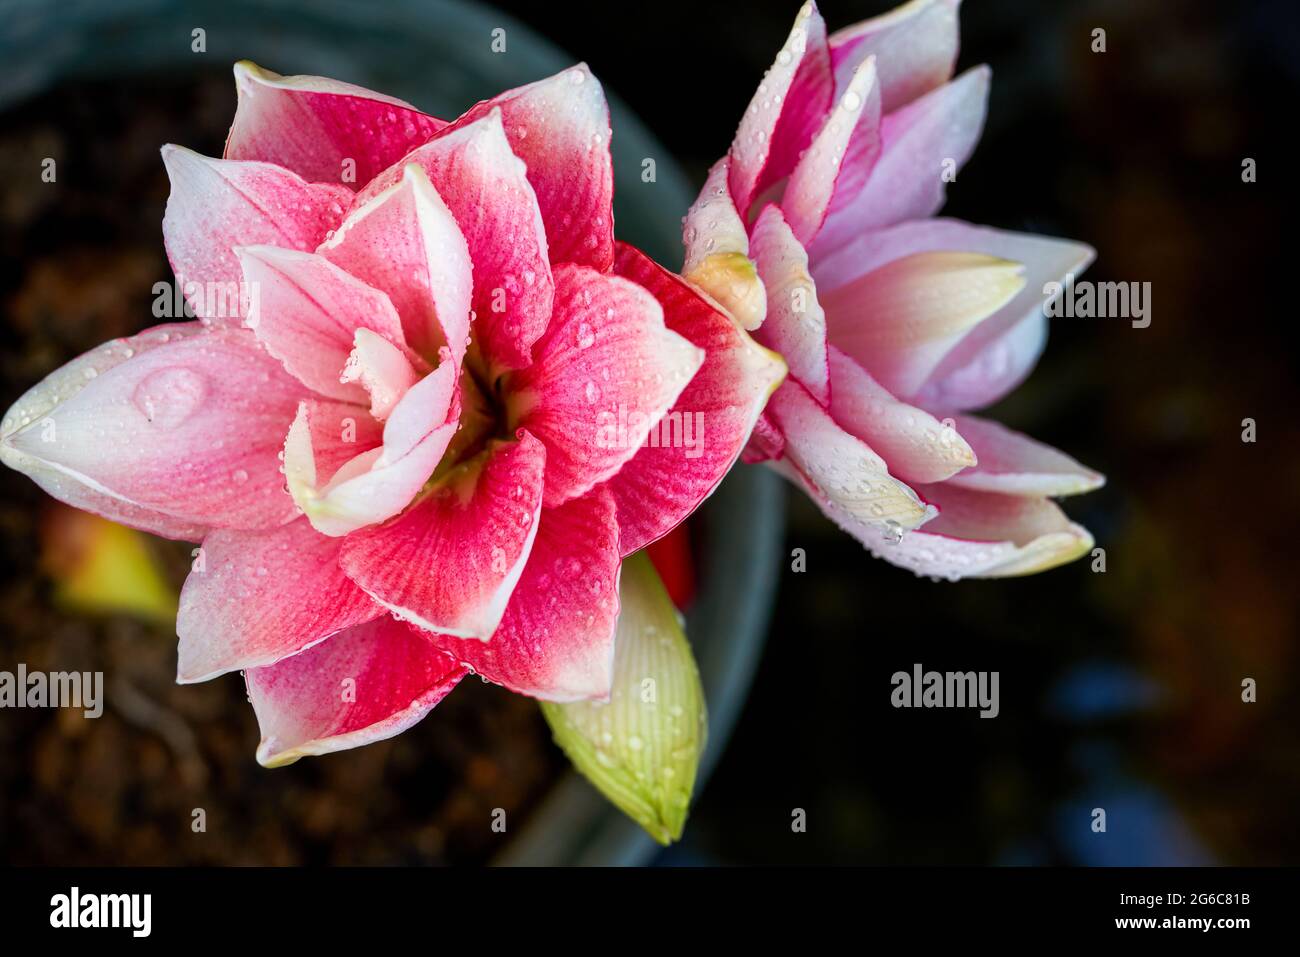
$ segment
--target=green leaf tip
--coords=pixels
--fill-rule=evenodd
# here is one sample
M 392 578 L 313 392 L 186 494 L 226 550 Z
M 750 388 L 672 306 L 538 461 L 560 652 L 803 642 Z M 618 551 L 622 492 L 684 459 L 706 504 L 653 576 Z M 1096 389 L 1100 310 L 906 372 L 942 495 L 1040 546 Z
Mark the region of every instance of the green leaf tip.
M 703 691 L 696 665 L 676 610 L 649 559 L 641 551 L 623 561 L 620 585 L 620 612 L 616 636 L 613 682 L 609 702 L 540 703 L 557 743 L 577 769 L 614 804 L 665 846 L 680 838 L 688 813 L 699 761 L 705 745 L 707 724 Z

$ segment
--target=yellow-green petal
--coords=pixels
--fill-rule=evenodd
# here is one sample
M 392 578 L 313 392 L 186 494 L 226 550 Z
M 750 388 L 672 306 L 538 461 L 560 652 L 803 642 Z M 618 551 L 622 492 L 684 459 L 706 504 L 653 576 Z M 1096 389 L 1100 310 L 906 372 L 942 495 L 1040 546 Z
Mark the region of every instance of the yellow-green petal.
M 663 845 L 679 839 L 687 816 L 698 765 L 706 740 L 706 711 L 699 673 L 677 613 L 649 559 L 641 551 L 623 562 L 612 691 L 608 702 L 540 703 L 558 744 L 573 763 L 607 798 Z

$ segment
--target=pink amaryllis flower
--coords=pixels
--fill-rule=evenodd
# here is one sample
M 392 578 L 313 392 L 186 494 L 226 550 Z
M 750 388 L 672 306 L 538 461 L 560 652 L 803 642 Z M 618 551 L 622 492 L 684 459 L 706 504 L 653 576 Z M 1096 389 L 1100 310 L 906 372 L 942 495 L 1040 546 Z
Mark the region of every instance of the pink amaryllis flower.
M 957 0 L 916 0 L 890 13 L 830 35 L 814 4 L 807 4 L 745 113 L 727 156 L 714 166 L 703 191 L 685 221 L 686 276 L 723 304 L 763 343 L 784 355 L 791 371 L 758 422 L 746 459 L 767 462 L 806 490 L 826 514 L 876 554 L 926 576 L 953 578 L 1028 574 L 1074 559 L 1093 546 L 1088 531 L 1071 522 L 1049 498 L 1095 489 L 1104 479 L 1064 454 L 969 411 L 994 403 L 1022 382 L 1045 345 L 1044 284 L 1081 271 L 1094 255 L 1085 245 L 932 218 L 943 203 L 945 186 L 971 153 L 983 125 L 990 74 L 981 66 L 951 80 L 958 42 Z
M 520 693 L 560 702 L 602 698 L 610 692 L 621 559 L 672 529 L 713 490 L 739 453 L 785 367 L 712 303 L 634 248 L 614 241 L 609 113 L 601 87 L 584 65 L 478 104 L 448 123 L 389 97 L 321 77 L 284 77 L 239 63 L 237 113 L 221 160 L 168 145 L 162 155 L 173 185 L 162 226 L 170 262 L 198 321 L 167 324 L 103 345 L 55 372 L 21 398 L 3 419 L 0 457 L 66 503 L 162 536 L 202 542 L 180 600 L 178 681 L 191 683 L 242 669 L 263 734 L 257 758 L 269 766 L 394 735 L 423 717 L 469 670 Z M 707 438 L 688 449 L 647 438 L 676 414 L 702 418 Z

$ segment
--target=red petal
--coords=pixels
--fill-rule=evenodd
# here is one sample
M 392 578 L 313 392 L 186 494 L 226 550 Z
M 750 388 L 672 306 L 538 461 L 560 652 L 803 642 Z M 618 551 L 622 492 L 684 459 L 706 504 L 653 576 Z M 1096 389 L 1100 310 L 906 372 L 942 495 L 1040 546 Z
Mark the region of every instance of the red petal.
M 663 309 L 650 292 L 627 279 L 601 274 L 585 267 L 563 264 L 556 268 L 555 316 L 545 335 L 536 343 L 534 364 L 510 377 L 508 401 L 519 425 L 535 434 L 547 446 L 546 503 L 549 508 L 578 496 L 611 476 L 637 452 L 700 366 L 704 353 L 664 325 Z
M 268 161 L 293 171 L 310 181 L 345 184 L 356 190 L 446 125 L 402 101 L 343 82 L 315 76 L 281 76 L 244 60 L 234 66 L 239 105 L 224 150 L 227 159 Z
M 501 111 L 494 110 L 480 120 L 447 130 L 405 158 L 401 165 L 383 173 L 361 195 L 361 200 L 384 188 L 412 164 L 423 170 L 455 218 L 466 241 L 473 271 L 474 332 L 488 360 L 507 368 L 518 368 L 529 364 L 532 344 L 545 328 L 552 309 L 553 285 L 544 226 L 533 189 L 525 175 L 525 166 L 512 152 L 502 126 Z
M 666 326 L 704 351 L 705 360 L 664 419 L 670 426 L 666 443 L 662 424 L 658 432 L 660 444 L 643 447 L 608 483 L 618 505 L 623 554 L 641 549 L 679 524 L 714 490 L 740 454 L 767 399 L 786 372 L 781 359 L 755 343 L 730 317 L 716 308 L 685 283 L 634 248 L 620 242 L 615 269 L 652 293 L 663 308 Z
M 430 358 L 446 345 L 458 366 L 468 343 L 472 269 L 468 248 L 453 216 L 422 170 L 414 165 L 399 169 L 390 187 L 363 194 L 335 235 L 317 249 L 322 256 L 369 285 L 386 293 L 399 313 L 407 343 L 421 354 Z
M 246 675 L 249 695 L 263 736 L 257 752 L 258 761 L 268 767 L 292 763 L 305 755 L 318 755 L 356 747 L 395 736 L 423 718 L 465 675 L 465 670 L 413 628 L 385 616 L 346 630 L 301 653 L 269 666 L 250 669 Z
M 230 671 L 271 664 L 311 646 L 341 630 L 377 617 L 385 611 L 349 580 L 338 565 L 339 540 L 318 534 L 305 519 L 300 519 L 268 532 L 214 531 L 203 540 L 201 563 L 192 570 L 182 590 L 177 625 L 179 639 L 178 682 L 204 681 Z
M 459 126 L 487 116 L 494 107 L 500 108 L 504 130 L 514 154 L 524 161 L 544 221 L 551 263 L 570 262 L 608 272 L 614 257 L 612 205 L 613 187 L 609 111 L 601 85 L 583 63 L 554 76 L 505 93 L 476 105 L 452 125 Z
M 341 564 L 353 580 L 393 612 L 429 631 L 481 639 L 489 638 L 498 625 L 527 561 L 537 529 L 546 456 L 543 444 L 525 431 L 517 442 L 501 443 L 451 474 L 397 518 L 383 526 L 354 532 L 344 541 Z
M 440 635 L 433 638 L 437 645 L 487 679 L 519 693 L 548 700 L 568 701 L 608 696 L 612 679 L 615 634 L 619 608 L 618 594 L 620 561 L 614 501 L 606 492 L 599 490 L 558 507 L 542 509 L 536 538 L 526 566 L 498 627 L 487 642 Z

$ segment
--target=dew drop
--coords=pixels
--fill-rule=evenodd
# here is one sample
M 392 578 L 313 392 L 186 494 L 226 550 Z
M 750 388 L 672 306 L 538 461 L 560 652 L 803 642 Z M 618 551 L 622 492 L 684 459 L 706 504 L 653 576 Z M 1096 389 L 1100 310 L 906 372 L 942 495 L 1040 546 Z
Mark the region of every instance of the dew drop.
M 149 375 L 138 384 L 133 394 L 133 404 L 156 429 L 170 430 L 180 427 L 197 409 L 207 392 L 207 381 L 203 375 L 185 367 L 171 367 L 158 370 Z

